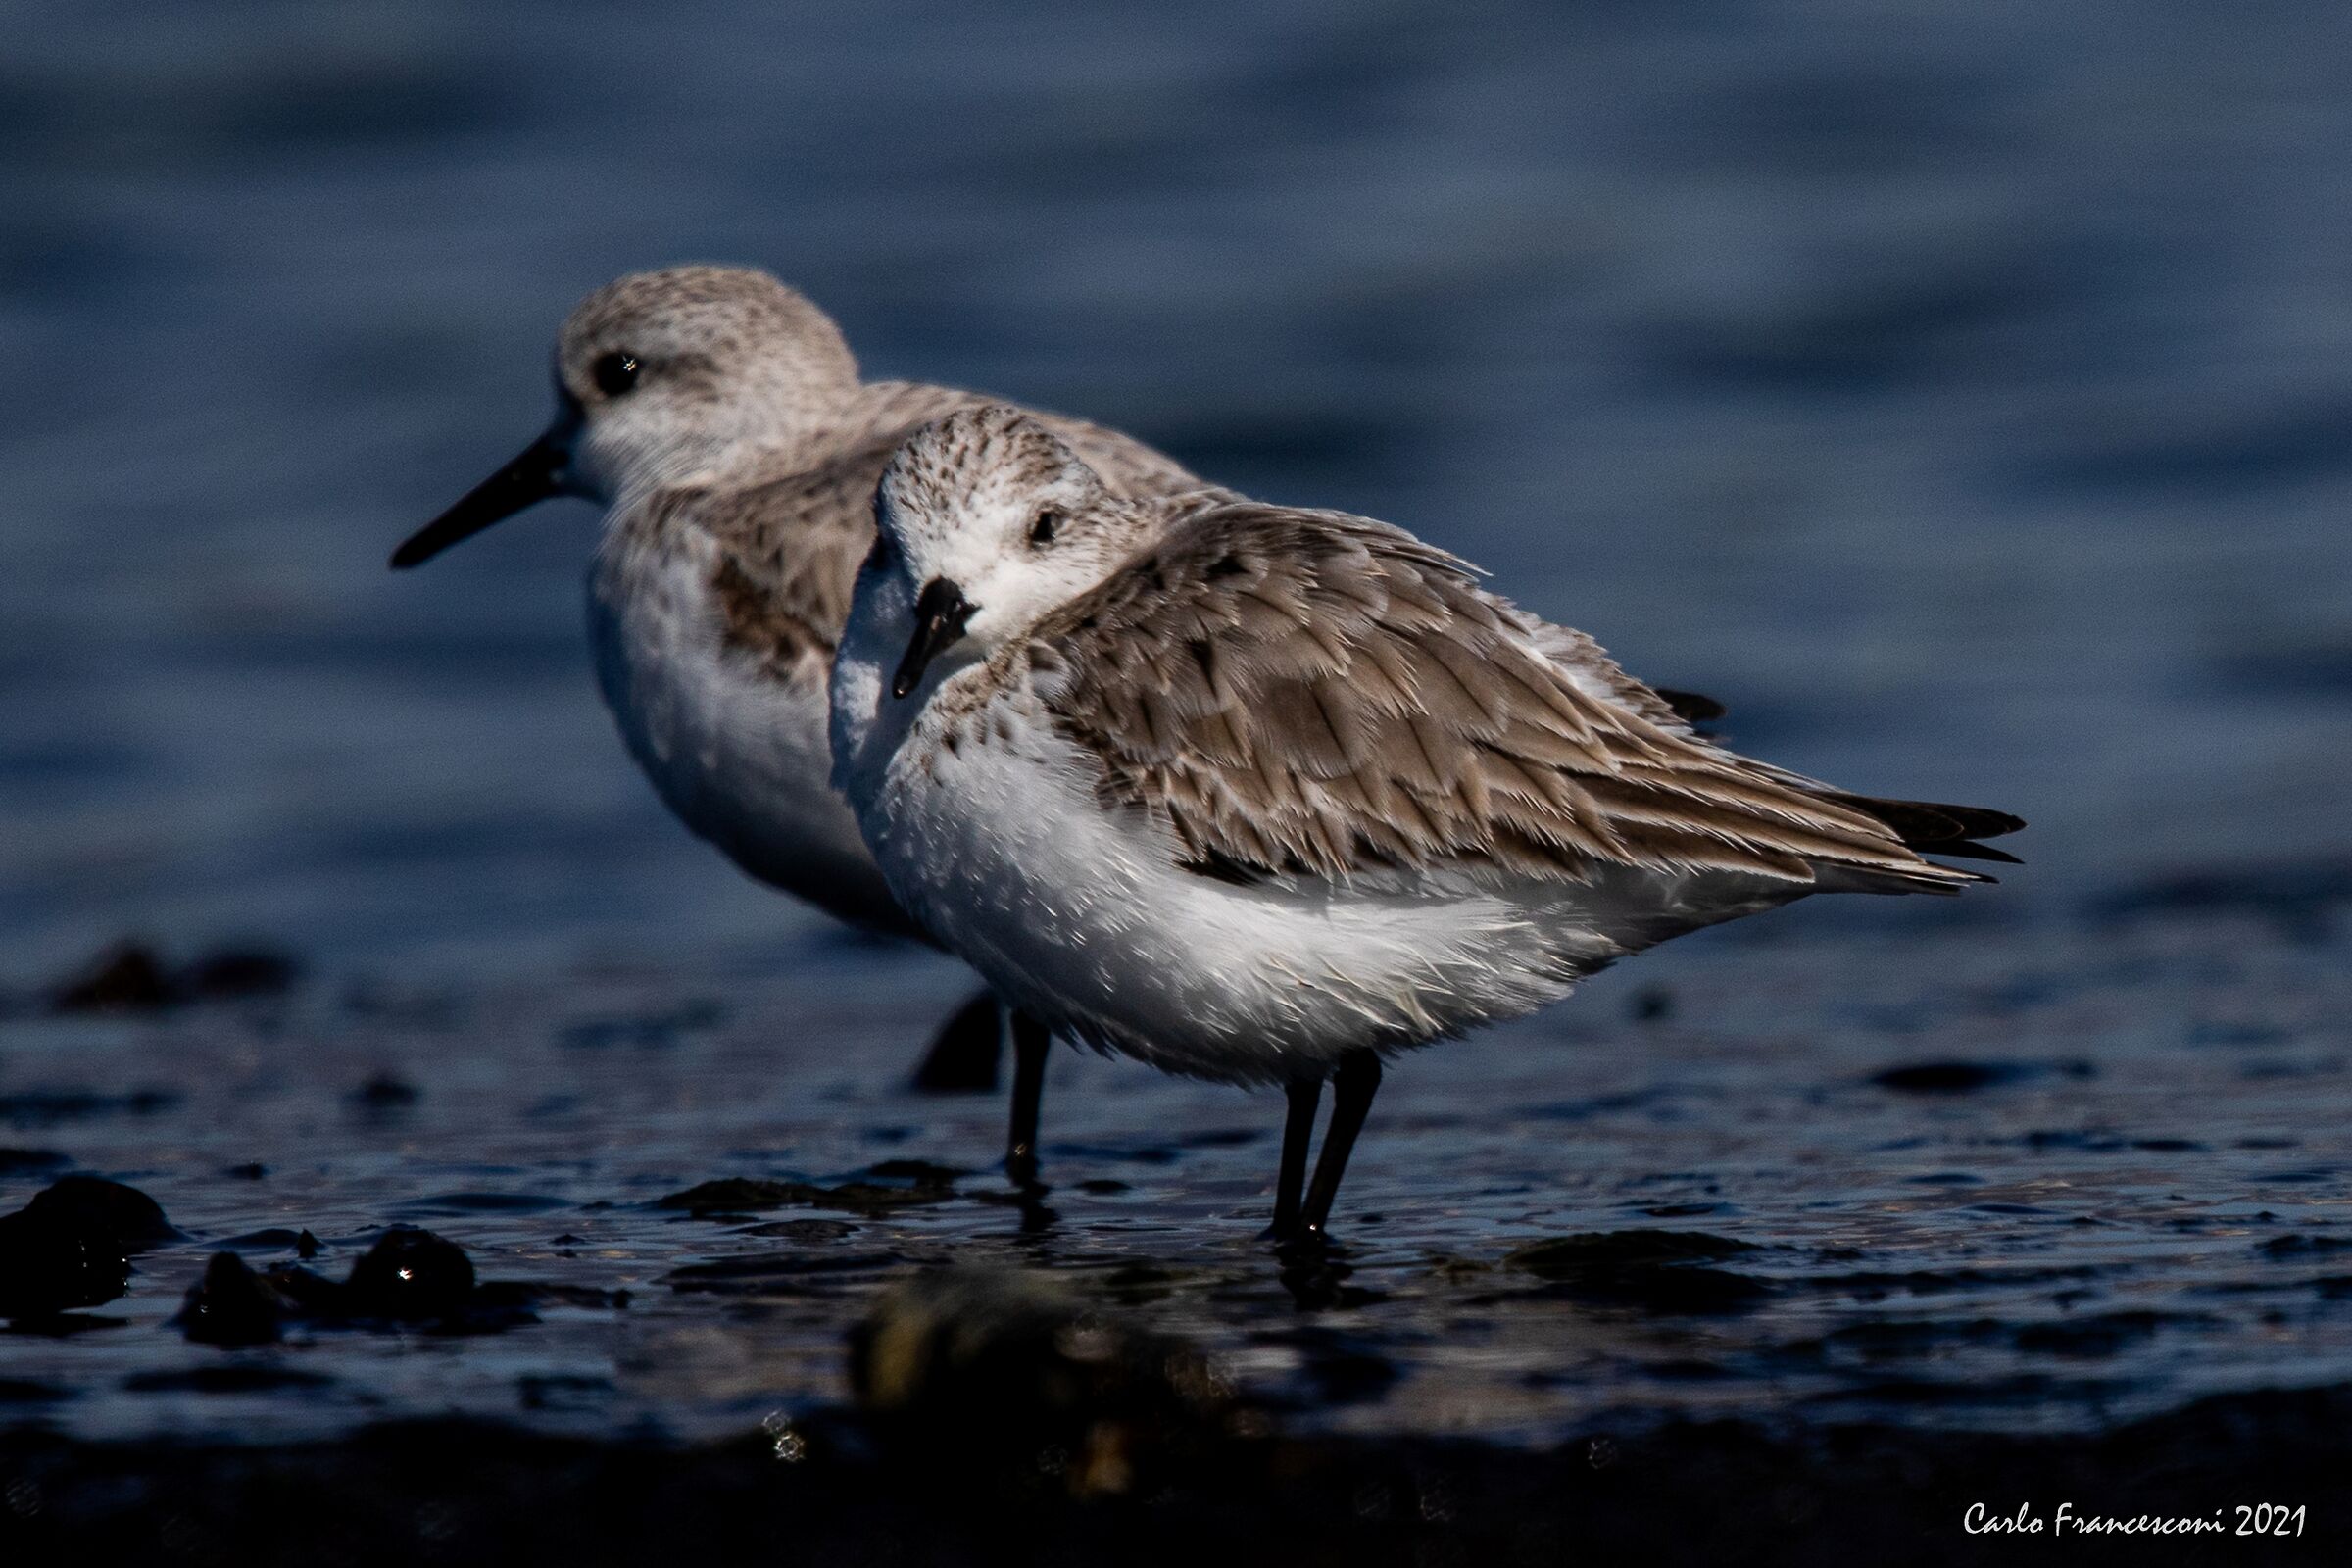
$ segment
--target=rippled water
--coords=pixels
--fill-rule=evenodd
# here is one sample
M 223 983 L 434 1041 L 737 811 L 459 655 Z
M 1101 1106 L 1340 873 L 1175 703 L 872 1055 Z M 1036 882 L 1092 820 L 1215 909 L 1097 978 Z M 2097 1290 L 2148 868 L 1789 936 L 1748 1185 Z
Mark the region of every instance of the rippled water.
M 312 1432 L 370 1415 L 460 1410 L 570 1429 L 716 1434 L 841 1397 L 841 1336 L 878 1287 L 927 1264 L 984 1259 L 1054 1269 L 1096 1301 L 1190 1336 L 1299 1428 L 1462 1431 L 1528 1443 L 1676 1410 L 2038 1428 L 2094 1426 L 2226 1389 L 2352 1378 L 2352 1134 L 2325 1107 L 2345 1093 L 2346 942 L 2278 943 L 2262 926 L 2182 912 L 2056 938 L 1963 926 L 1931 940 L 1698 942 L 1601 981 L 1580 1007 L 1413 1058 L 1392 1074 L 1344 1200 L 1340 1253 L 1285 1266 L 1262 1243 L 1280 1104 L 1068 1053 L 1049 1079 L 1046 1201 L 1023 1207 L 989 1166 L 1002 1135 L 998 1101 L 906 1092 L 903 1043 L 928 1020 L 928 971 L 865 956 L 770 974 L 579 968 L 532 985 L 477 991 L 372 982 L 306 1004 L 201 1010 L 164 1021 L 16 1024 L 9 1134 L 137 1183 L 194 1239 L 143 1257 L 129 1297 L 73 1320 L 84 1333 L 0 1341 L 0 1361 L 47 1418 L 79 1432 Z M 226 1351 L 185 1343 L 165 1323 L 214 1249 L 290 1262 L 289 1232 L 313 1231 L 333 1276 L 391 1222 L 422 1224 L 466 1246 L 483 1277 L 627 1295 L 619 1307 L 546 1300 L 532 1323 L 484 1336 L 298 1327 L 282 1348 Z M 683 1215 L 661 1200 L 725 1177 L 836 1188 L 734 1214 Z M 273 1369 L 244 1393 L 185 1384 L 224 1364 Z
M 875 1285 L 924 1260 L 980 1253 L 1038 1261 L 1198 1336 L 1305 1424 L 1543 1435 L 1594 1410 L 1769 1409 L 2020 1426 L 2090 1424 L 2218 1388 L 2346 1378 L 2345 764 L 2352 752 L 2351 13 L 2328 4 L 2126 8 L 1691 4 L 1640 8 L 1009 10 L 561 6 L 32 6 L 1 51 L 0 403 L 0 1142 L 62 1158 L 0 1168 L 9 1206 L 68 1167 L 137 1182 L 197 1241 L 148 1257 L 110 1328 L 0 1339 L 0 1374 L 75 1431 L 297 1430 L 452 1406 L 586 1429 L 712 1430 L 839 1394 L 839 1331 Z M 733 874 L 662 816 L 595 708 L 577 622 L 589 515 L 554 506 L 407 578 L 382 571 L 384 551 L 540 425 L 547 337 L 573 297 L 616 270 L 693 257 L 767 264 L 838 313 L 872 370 L 975 384 L 1115 420 L 1247 488 L 1395 517 L 1487 564 L 1521 601 L 1596 633 L 1642 674 L 1728 700 L 1735 743 L 1841 782 L 2016 808 L 2031 864 L 1960 906 L 1846 900 L 1675 944 L 1545 1018 L 1421 1056 L 1391 1078 L 1347 1195 L 1347 1269 L 1286 1278 L 1255 1242 L 1279 1116 L 1272 1102 L 1070 1056 L 1048 1099 L 1053 1223 L 992 1200 L 998 1102 L 903 1093 L 914 1048 L 966 983 L 947 962 L 851 942 Z M 381 1226 L 406 1219 L 461 1240 L 487 1275 L 631 1292 L 482 1339 L 323 1332 L 274 1352 L 206 1350 L 162 1328 L 210 1248 L 276 1226 L 314 1230 L 335 1274 Z M 236 940 L 294 950 L 311 977 L 292 1002 L 112 1022 L 40 1017 L 37 985 L 129 931 L 186 953 Z M 842 1181 L 895 1158 L 971 1169 L 941 1201 L 697 1221 L 649 1204 L 714 1176 Z M 1659 1228 L 1742 1244 L 1657 1264 L 1633 1242 L 1509 1257 L 1545 1239 Z M 172 1385 L 226 1355 L 331 1380 L 232 1396 Z M 419 1091 L 406 1106 L 352 1098 L 379 1074 Z

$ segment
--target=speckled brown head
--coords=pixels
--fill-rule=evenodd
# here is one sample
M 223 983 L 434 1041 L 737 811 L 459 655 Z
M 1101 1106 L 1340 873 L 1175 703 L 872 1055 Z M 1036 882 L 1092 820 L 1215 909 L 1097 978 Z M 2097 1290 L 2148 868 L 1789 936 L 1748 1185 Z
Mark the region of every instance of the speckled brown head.
M 524 452 L 400 547 L 391 560 L 394 566 L 412 566 L 542 499 L 570 494 L 610 503 L 721 469 L 740 455 L 784 445 L 822 429 L 854 407 L 860 388 L 857 364 L 835 322 L 804 296 L 760 270 L 689 265 L 627 275 L 593 292 L 574 309 L 559 333 L 555 359 L 557 414 L 549 428 Z

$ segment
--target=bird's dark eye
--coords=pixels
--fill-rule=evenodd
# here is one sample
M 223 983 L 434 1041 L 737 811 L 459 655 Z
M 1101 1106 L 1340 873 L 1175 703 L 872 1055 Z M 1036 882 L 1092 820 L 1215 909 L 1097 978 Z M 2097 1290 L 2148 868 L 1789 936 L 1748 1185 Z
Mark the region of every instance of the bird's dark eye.
M 591 373 L 598 390 L 609 397 L 616 397 L 629 391 L 638 383 L 641 366 L 635 356 L 625 351 L 613 351 L 599 357 L 592 366 Z
M 1029 541 L 1033 547 L 1044 547 L 1054 539 L 1062 521 L 1062 514 L 1056 510 L 1049 508 L 1041 510 L 1036 515 L 1029 531 Z

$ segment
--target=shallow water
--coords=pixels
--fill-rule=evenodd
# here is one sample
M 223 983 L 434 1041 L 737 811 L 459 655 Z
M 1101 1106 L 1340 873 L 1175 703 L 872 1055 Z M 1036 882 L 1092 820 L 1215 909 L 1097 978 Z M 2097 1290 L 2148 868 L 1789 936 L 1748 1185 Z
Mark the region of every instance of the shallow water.
M 924 1265 L 988 1260 L 1052 1269 L 1089 1300 L 1192 1338 L 1296 1431 L 1457 1432 L 1532 1444 L 1680 1412 L 2035 1429 L 2091 1427 L 2227 1390 L 2352 1379 L 2352 1136 L 2334 1115 L 2352 1059 L 2335 1020 L 2352 998 L 2342 935 L 2289 945 L 2231 916 L 2180 911 L 2114 930 L 1960 926 L 1930 941 L 1695 941 L 1598 982 L 1580 1007 L 1410 1058 L 1392 1073 L 1344 1199 L 1341 1251 L 1285 1265 L 1262 1243 L 1280 1102 L 1063 1053 L 1048 1084 L 1045 1202 L 1023 1207 L 992 1169 L 1002 1102 L 906 1091 L 904 1047 L 937 1001 L 926 969 L 856 953 L 775 973 L 575 969 L 537 985 L 473 990 L 374 982 L 301 1003 L 200 1009 L 163 1020 L 17 1023 L 7 1135 L 148 1190 L 193 1241 L 145 1255 L 126 1298 L 0 1346 L 7 1376 L 38 1386 L 31 1413 L 80 1434 L 300 1435 L 382 1415 L 465 1411 L 566 1430 L 712 1436 L 842 1398 L 842 1334 L 880 1287 Z M 280 1348 L 229 1351 L 185 1343 L 166 1322 L 215 1248 L 282 1262 L 305 1228 L 326 1245 L 313 1267 L 338 1277 L 385 1225 L 418 1223 L 465 1245 L 483 1278 L 574 1288 L 524 1324 L 478 1336 L 298 1326 Z M 857 1189 L 713 1215 L 683 1215 L 661 1200 L 725 1177 Z M 258 1389 L 208 1387 L 222 1366 L 263 1368 Z M 0 1192 L 28 1192 L 54 1171 L 0 1178 Z
M 1594 1412 L 1778 1408 L 2005 1426 L 2091 1425 L 2216 1389 L 2347 1377 L 2344 956 L 2352 862 L 2340 783 L 2352 747 L 2350 13 L 2317 0 L 2229 18 L 2182 0 L 2111 11 L 1996 4 L 1697 4 L 1403 14 L 1227 6 L 1147 18 L 1043 4 L 1013 14 L 593 7 L 33 7 L 0 53 L 0 330 L 22 373 L 0 380 L 0 1140 L 64 1159 L 0 1172 L 0 1200 L 78 1166 L 140 1184 L 198 1241 L 147 1256 L 111 1328 L 0 1340 L 24 1414 L 83 1431 L 301 1431 L 451 1406 L 587 1430 L 713 1431 L 839 1395 L 839 1332 L 877 1284 L 928 1259 L 1033 1259 L 1200 1338 L 1302 1425 L 1547 1435 Z M 871 370 L 981 385 L 1123 423 L 1226 481 L 1396 518 L 1490 565 L 1515 598 L 1597 634 L 1645 676 L 1725 698 L 1736 744 L 1849 785 L 2016 808 L 2031 864 L 1960 904 L 1846 900 L 1675 944 L 1547 1017 L 1419 1057 L 1392 1077 L 1347 1195 L 1347 1271 L 1284 1279 L 1255 1242 L 1279 1118 L 1273 1102 L 1069 1056 L 1048 1101 L 1052 1224 L 991 1200 L 999 1102 L 903 1093 L 915 1046 L 966 984 L 948 962 L 852 942 L 732 874 L 662 814 L 596 710 L 577 622 L 588 514 L 553 506 L 406 578 L 382 555 L 539 426 L 547 337 L 573 297 L 620 269 L 692 257 L 768 264 L 840 315 Z M 209 1248 L 278 1225 L 315 1231 L 336 1275 L 381 1226 L 406 1219 L 462 1241 L 487 1275 L 632 1293 L 481 1339 L 323 1332 L 274 1352 L 206 1350 L 162 1328 Z M 40 1017 L 36 986 L 126 931 L 185 953 L 247 939 L 297 953 L 312 977 L 292 1001 L 112 1022 Z M 697 1221 L 647 1205 L 714 1176 L 843 1181 L 892 1158 L 972 1169 L 941 1202 Z M 1671 1263 L 1552 1252 L 1549 1280 L 1505 1258 L 1544 1239 L 1663 1227 L 1753 1248 Z M 172 1385 L 225 1358 L 328 1378 L 237 1395 Z

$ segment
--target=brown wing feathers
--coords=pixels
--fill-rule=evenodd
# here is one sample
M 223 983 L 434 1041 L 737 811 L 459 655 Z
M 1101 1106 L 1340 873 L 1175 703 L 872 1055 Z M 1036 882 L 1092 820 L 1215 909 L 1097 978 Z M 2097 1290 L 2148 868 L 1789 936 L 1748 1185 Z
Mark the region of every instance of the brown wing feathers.
M 1560 644 L 1604 688 L 1633 687 L 1624 705 L 1592 695 L 1556 662 L 1561 634 L 1478 590 L 1463 563 L 1397 531 L 1361 519 L 1242 503 L 1198 509 L 1156 546 L 1039 626 L 1034 645 L 1053 650 L 1042 690 L 1061 731 L 1100 758 L 1104 803 L 1147 808 L 1168 822 L 1187 864 L 1218 876 L 1277 873 L 1333 878 L 1379 867 L 1485 866 L 1515 874 L 1587 880 L 1602 865 L 1748 872 L 1805 882 L 1827 861 L 1895 885 L 1948 889 L 1975 877 L 1922 860 L 1897 839 L 1913 827 L 1940 848 L 1991 829 L 1977 814 L 1932 806 L 1896 822 L 1881 801 L 1817 795 L 1681 732 L 1675 708 L 1641 689 L 1582 638 Z

